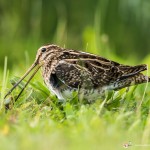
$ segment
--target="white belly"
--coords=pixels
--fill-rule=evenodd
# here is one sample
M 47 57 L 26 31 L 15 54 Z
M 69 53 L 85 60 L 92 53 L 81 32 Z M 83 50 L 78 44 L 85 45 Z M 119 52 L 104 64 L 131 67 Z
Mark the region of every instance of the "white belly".
M 58 99 L 62 101 L 73 100 L 71 99 L 76 98 L 80 101 L 85 100 L 89 102 L 91 102 L 101 98 L 103 96 L 104 92 L 105 91 L 95 90 L 86 90 L 82 89 L 78 90 L 73 89 L 75 90 L 70 90 L 68 89 L 60 92 L 60 91 L 52 89 L 52 92 L 57 95 Z

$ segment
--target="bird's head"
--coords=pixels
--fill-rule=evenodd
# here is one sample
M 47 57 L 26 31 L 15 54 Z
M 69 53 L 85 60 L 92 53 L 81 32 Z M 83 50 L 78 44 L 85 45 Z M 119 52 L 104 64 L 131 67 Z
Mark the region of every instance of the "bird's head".
M 6 98 L 19 84 L 34 68 L 34 71 L 29 78 L 24 87 L 19 94 L 16 99 L 17 100 L 23 91 L 30 81 L 34 76 L 39 69 L 46 61 L 51 59 L 52 57 L 56 55 L 61 51 L 64 50 L 58 46 L 54 45 L 47 45 L 40 47 L 37 52 L 36 58 L 34 62 L 31 66 L 26 72 L 20 79 L 8 92 L 5 96 L 4 98 Z
M 41 47 L 40 47 L 37 52 L 36 58 L 34 63 L 37 64 L 41 65 L 44 64 L 47 59 L 49 59 L 54 56 L 61 51 L 62 51 L 62 48 L 56 45 L 46 45 Z

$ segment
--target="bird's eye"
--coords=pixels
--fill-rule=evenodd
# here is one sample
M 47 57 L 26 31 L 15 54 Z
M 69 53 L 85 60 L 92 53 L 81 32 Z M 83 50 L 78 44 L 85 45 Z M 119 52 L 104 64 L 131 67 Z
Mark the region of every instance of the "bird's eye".
M 41 51 L 42 53 L 46 51 L 46 48 L 42 48 Z

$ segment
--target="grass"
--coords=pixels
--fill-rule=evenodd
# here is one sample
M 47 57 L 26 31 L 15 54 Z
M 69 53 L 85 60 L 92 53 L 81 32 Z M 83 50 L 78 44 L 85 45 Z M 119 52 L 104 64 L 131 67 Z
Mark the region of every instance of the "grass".
M 84 104 L 80 102 L 75 98 L 71 101 L 68 100 L 66 103 L 59 103 L 56 97 L 50 94 L 48 90 L 45 86 L 39 73 L 36 76 L 25 90 L 17 102 L 10 106 L 11 110 L 5 110 L 4 104 L 4 95 L 25 71 L 31 62 L 29 61 L 35 54 L 35 49 L 40 46 L 42 42 L 50 41 L 56 43 L 61 46 L 73 48 L 73 45 L 82 45 L 83 49 L 96 54 L 127 64 L 133 64 L 138 60 L 131 54 L 121 51 L 122 55 L 129 58 L 123 61 L 121 58 L 116 57 L 115 52 L 116 47 L 111 47 L 110 43 L 114 38 L 113 43 L 121 43 L 124 45 L 121 49 L 132 50 L 136 49 L 138 55 L 143 54 L 144 51 L 140 51 L 147 41 L 143 37 L 144 30 L 148 31 L 137 23 L 142 21 L 135 22 L 131 17 L 124 16 L 122 17 L 132 19 L 129 21 L 128 32 L 125 30 L 127 26 L 125 22 L 116 22 L 112 16 L 116 16 L 114 9 L 107 9 L 107 3 L 102 1 L 97 6 L 94 18 L 94 27 L 88 24 L 82 29 L 83 33 L 77 34 L 73 33 L 68 27 L 68 23 L 66 15 L 58 9 L 58 21 L 54 37 L 53 39 L 49 30 L 53 21 L 52 19 L 47 26 L 43 25 L 43 21 L 48 23 L 49 14 L 54 14 L 46 12 L 52 9 L 34 9 L 39 7 L 34 4 L 35 8 L 27 7 L 32 9 L 32 15 L 26 16 L 26 11 L 22 10 L 21 13 L 13 13 L 7 9 L 2 10 L 7 12 L 3 14 L 3 25 L 1 30 L 7 32 L 2 32 L 0 49 L 1 49 L 0 57 L 2 62 L 5 54 L 9 55 L 8 67 L 10 65 L 13 69 L 9 72 L 7 68 L 7 58 L 5 58 L 4 69 L 0 71 L 0 149 L 9 150 L 28 150 L 48 150 L 52 149 L 57 150 L 78 150 L 82 149 L 91 150 L 91 149 L 98 150 L 119 150 L 124 149 L 122 145 L 131 141 L 132 146 L 128 148 L 133 150 L 150 149 L 150 116 L 149 112 L 150 108 L 150 85 L 143 84 L 138 86 L 132 87 L 129 90 L 123 89 L 119 91 L 107 93 L 107 96 L 103 99 L 98 100 L 92 104 Z M 7 100 L 14 100 L 25 83 L 27 81 L 23 81 Z M 150 67 L 150 55 L 143 60 L 143 63 L 147 63 Z M 48 16 L 41 19 L 41 11 L 45 12 Z M 80 29 L 80 24 L 72 23 L 75 28 Z M 39 16 L 33 17 L 34 10 L 38 11 Z M 16 29 L 20 28 L 20 23 L 24 25 L 16 33 Z M 17 10 L 18 5 L 16 5 L 16 9 L 10 5 L 13 10 L 11 11 Z M 21 61 L 22 65 L 18 62 L 26 58 L 26 62 Z M 37 20 L 41 20 L 42 22 L 33 21 L 34 17 Z M 65 4 L 59 4 L 62 9 Z M 29 51 L 29 56 L 26 51 L 24 56 L 24 50 Z M 139 29 L 143 29 L 141 33 L 139 33 Z M 46 33 L 45 35 L 43 32 L 43 28 Z M 64 43 L 69 43 L 71 44 L 64 45 Z M 31 24 L 31 27 L 25 24 Z M 26 6 L 30 5 L 26 2 Z M 115 37 L 111 35 L 115 33 Z M 137 45 L 137 49 L 133 45 Z M 11 64 L 15 64 L 16 68 Z M 24 33 L 28 30 L 27 34 Z M 138 39 L 133 37 L 139 37 Z M 132 30 L 132 25 L 134 26 Z
M 82 149 L 104 149 L 102 150 L 109 149 L 123 149 L 123 144 L 132 142 L 132 146 L 129 148 L 136 149 L 149 149 L 150 145 L 150 117 L 149 113 L 150 105 L 150 86 L 145 84 L 133 87 L 128 90 L 124 89 L 114 92 L 109 92 L 105 98 L 98 100 L 92 104 L 84 104 L 76 98 L 70 101 L 69 100 L 65 103 L 59 103 L 54 95 L 50 95 L 49 91 L 42 82 L 42 80 L 39 74 L 35 77 L 16 103 L 12 104 L 9 110 L 5 110 L 3 103 L 4 92 L 6 94 L 6 85 L 11 86 L 8 81 L 7 62 L 5 58 L 5 64 L 1 89 L 1 98 L 0 121 L 0 149 L 9 149 L 13 150 L 20 149 L 35 149 L 39 150 L 42 149 L 46 150 L 51 149 L 67 149 L 71 150 Z M 20 85 L 9 98 L 13 99 L 15 98 L 26 81 L 23 81 Z M 19 79 L 16 77 L 11 78 L 11 83 L 13 84 Z

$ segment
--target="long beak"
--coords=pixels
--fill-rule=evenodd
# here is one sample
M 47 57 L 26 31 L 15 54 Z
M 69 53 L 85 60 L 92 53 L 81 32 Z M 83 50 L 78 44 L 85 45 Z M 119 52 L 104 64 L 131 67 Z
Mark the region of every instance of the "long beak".
M 36 62 L 32 64 L 32 65 L 22 77 L 15 85 L 11 88 L 5 96 L 4 99 L 9 95 L 10 95 L 12 91 L 16 88 L 25 77 L 38 65 L 38 67 L 36 69 L 28 80 L 19 94 L 16 99 L 16 101 L 24 90 L 25 88 L 34 76 L 41 66 L 40 64 L 39 66 Z

